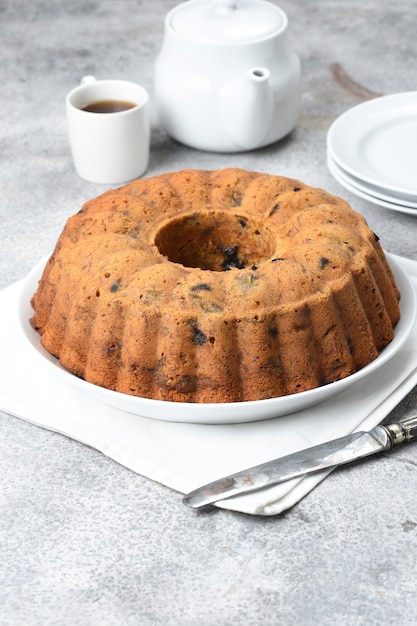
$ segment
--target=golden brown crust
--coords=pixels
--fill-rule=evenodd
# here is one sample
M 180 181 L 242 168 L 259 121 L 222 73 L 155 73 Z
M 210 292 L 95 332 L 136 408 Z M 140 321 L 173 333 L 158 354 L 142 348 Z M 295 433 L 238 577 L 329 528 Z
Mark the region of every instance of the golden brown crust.
M 188 170 L 135 181 L 117 190 L 111 190 L 86 203 L 66 224 L 33 297 L 34 316 L 30 322 L 42 336 L 43 347 L 58 357 L 64 367 L 93 383 L 130 394 L 157 399 L 198 402 L 224 402 L 261 399 L 300 392 L 345 377 L 372 361 L 393 338 L 393 328 L 399 319 L 398 292 L 391 271 L 377 239 L 364 220 L 342 200 L 295 180 L 237 169 L 213 171 Z

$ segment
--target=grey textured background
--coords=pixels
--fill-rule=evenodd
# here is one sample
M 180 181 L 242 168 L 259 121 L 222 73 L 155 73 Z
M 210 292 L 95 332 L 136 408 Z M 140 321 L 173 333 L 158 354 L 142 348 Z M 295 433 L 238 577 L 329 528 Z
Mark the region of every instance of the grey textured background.
M 259 518 L 218 510 L 197 514 L 184 508 L 178 494 L 130 472 L 86 446 L 0 413 L 0 624 L 5 625 L 107 626 L 202 625 L 344 625 L 417 624 L 415 596 L 417 573 L 417 447 L 403 447 L 388 455 L 335 473 L 288 513 L 275 518 Z M 73 170 L 66 133 L 64 113 L 64 96 L 86 74 L 140 81 L 152 93 L 153 65 L 161 44 L 164 14 L 176 3 L 162 0 L 0 0 L 0 289 L 23 277 L 39 259 L 49 254 L 67 218 L 87 200 L 106 188 L 80 180 Z M 341 195 L 364 214 L 387 250 L 417 259 L 417 218 L 376 207 L 347 193 L 327 171 L 325 139 L 330 124 L 340 113 L 362 101 L 367 91 L 384 94 L 416 90 L 417 6 L 415 0 L 401 1 L 317 0 L 279 1 L 289 17 L 294 44 L 302 63 L 302 111 L 296 130 L 284 141 L 256 152 L 229 156 L 195 151 L 170 140 L 159 127 L 154 109 L 152 115 L 152 149 L 148 175 L 190 167 L 215 169 L 232 165 L 291 176 Z M 417 409 L 417 394 L 414 389 L 395 414 L 406 415 Z M 337 62 L 362 89 L 336 79 L 331 67 Z

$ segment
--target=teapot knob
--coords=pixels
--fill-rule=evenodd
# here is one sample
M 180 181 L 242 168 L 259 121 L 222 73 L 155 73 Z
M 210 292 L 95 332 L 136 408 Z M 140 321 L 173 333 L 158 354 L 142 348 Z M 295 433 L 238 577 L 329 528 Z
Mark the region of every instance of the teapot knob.
M 216 0 L 215 3 L 215 11 L 220 13 L 221 12 L 228 12 L 236 9 L 238 4 L 238 0 Z

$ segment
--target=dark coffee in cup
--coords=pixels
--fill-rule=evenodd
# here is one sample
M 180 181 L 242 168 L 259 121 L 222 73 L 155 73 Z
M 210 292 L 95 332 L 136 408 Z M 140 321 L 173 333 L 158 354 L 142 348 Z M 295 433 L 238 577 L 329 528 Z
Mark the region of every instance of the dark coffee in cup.
M 125 111 L 135 107 L 137 105 L 131 102 L 118 100 L 112 100 L 111 99 L 94 102 L 83 107 L 81 110 L 89 112 L 98 113 L 113 113 Z

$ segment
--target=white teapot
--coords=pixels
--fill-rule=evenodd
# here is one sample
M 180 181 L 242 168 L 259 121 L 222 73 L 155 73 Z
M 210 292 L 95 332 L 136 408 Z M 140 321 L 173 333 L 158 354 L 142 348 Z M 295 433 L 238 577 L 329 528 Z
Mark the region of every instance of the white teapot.
M 198 149 L 221 152 L 237 152 L 255 149 L 273 143 L 288 134 L 294 127 L 298 118 L 300 94 L 300 62 L 289 41 L 287 16 L 279 7 L 265 0 L 191 0 L 178 5 L 166 15 L 163 45 L 155 64 L 155 100 L 161 124 L 169 135 L 180 142 Z

